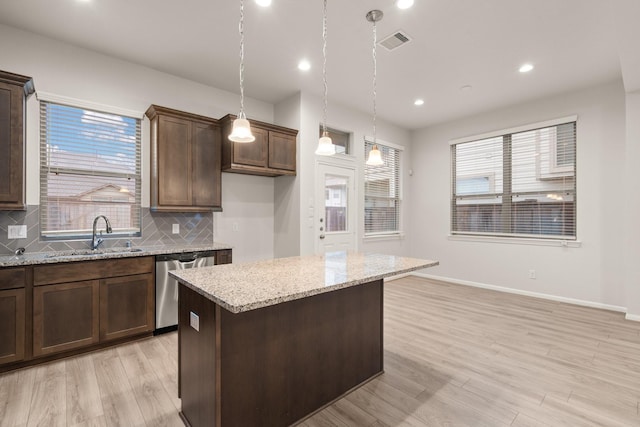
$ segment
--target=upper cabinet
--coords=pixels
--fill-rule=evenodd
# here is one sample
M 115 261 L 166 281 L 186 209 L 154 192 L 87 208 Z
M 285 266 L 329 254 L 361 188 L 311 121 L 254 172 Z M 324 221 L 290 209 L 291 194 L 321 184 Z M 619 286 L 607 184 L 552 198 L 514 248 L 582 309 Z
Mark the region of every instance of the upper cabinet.
M 152 104 L 146 112 L 151 124 L 151 210 L 169 212 L 190 212 L 221 211 L 221 136 L 219 124 L 216 119 L 183 112 Z
M 228 136 L 231 132 L 233 121 L 237 116 L 227 115 L 220 119 L 222 127 L 222 170 L 226 172 L 232 172 L 267 176 L 296 175 L 296 144 L 297 130 L 287 128 L 253 120 L 250 120 L 251 128 L 256 140 L 251 143 L 235 143 L 229 140 Z
M 25 193 L 25 135 L 26 99 L 35 91 L 32 78 L 3 71 L 0 71 L 0 210 L 26 210 Z

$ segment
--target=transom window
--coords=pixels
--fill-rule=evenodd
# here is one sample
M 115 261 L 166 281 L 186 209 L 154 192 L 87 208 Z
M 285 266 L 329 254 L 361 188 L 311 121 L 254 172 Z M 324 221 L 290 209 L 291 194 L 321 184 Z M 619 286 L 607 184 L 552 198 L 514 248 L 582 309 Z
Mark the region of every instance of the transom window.
M 46 101 L 40 101 L 41 138 L 40 147 L 40 196 L 41 236 L 46 239 L 91 237 L 93 220 L 97 215 L 104 215 L 109 218 L 115 236 L 140 236 L 141 174 L 141 119 Z
M 520 237 L 576 239 L 576 118 L 572 117 L 519 128 L 477 138 L 454 141 L 451 146 L 452 171 L 451 234 L 494 235 Z

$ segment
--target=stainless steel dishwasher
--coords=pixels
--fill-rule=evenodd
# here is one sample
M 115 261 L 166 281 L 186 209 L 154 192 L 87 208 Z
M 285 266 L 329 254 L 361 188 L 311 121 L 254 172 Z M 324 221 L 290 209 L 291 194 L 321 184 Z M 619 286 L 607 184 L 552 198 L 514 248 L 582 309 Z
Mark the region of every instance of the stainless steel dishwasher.
M 211 266 L 215 265 L 215 260 L 214 251 L 200 251 L 194 252 L 159 255 L 156 256 L 156 327 L 155 334 L 166 332 L 177 329 L 178 319 L 178 281 L 168 275 L 169 271 L 201 267 Z

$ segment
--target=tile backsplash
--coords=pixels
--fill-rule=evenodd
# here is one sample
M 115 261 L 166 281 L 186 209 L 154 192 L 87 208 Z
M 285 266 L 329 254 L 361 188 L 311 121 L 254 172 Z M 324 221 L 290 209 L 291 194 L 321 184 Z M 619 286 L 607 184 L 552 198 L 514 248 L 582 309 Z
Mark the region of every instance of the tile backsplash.
M 131 239 L 133 246 L 145 247 L 162 245 L 211 244 L 213 240 L 213 215 L 209 213 L 155 213 L 146 208 L 142 208 L 142 237 L 127 239 L 110 238 L 108 234 L 103 236 L 104 241 L 103 248 L 124 247 L 127 241 Z M 27 252 L 40 252 L 85 249 L 89 248 L 90 239 L 61 241 L 40 241 L 39 220 L 40 213 L 38 205 L 29 205 L 26 211 L 20 211 L 0 212 L 0 255 L 12 255 L 18 247 L 25 247 Z M 8 239 L 8 225 L 27 225 L 27 239 Z M 180 234 L 172 234 L 172 224 L 179 224 Z M 103 228 L 105 224 L 101 222 L 99 227 Z

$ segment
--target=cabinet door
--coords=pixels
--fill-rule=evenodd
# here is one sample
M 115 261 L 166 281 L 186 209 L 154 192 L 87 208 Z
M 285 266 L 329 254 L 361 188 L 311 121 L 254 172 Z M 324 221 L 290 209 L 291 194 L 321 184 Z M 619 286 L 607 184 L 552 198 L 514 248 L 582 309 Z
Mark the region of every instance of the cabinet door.
M 23 88 L 19 86 L 0 82 L 0 209 L 24 209 L 24 146 L 23 139 L 24 135 L 23 118 L 24 113 Z
M 192 185 L 193 205 L 200 207 L 221 207 L 221 141 L 219 128 L 209 123 L 193 122 L 192 155 Z
M 110 340 L 151 331 L 155 328 L 154 310 L 154 274 L 141 274 L 130 276 L 104 279 L 100 281 L 100 341 Z
M 269 168 L 296 171 L 296 137 L 291 135 L 279 133 L 280 132 L 269 131 Z
M 11 290 L 0 291 L 0 364 L 8 363 L 22 360 L 24 358 L 25 346 L 25 289 L 13 289 Z
M 34 356 L 38 356 L 51 354 L 87 346 L 98 342 L 99 300 L 99 284 L 97 280 L 67 283 L 34 287 L 33 294 L 34 327 L 33 332 L 33 350 Z
M 232 250 L 218 250 L 215 254 L 215 265 L 225 264 L 229 264 L 232 263 Z
M 191 171 L 191 121 L 178 118 L 160 115 L 157 141 L 158 171 L 158 205 L 163 206 L 190 206 L 192 202 Z
M 252 132 L 256 139 L 251 143 L 233 143 L 233 163 L 252 166 L 265 167 L 267 166 L 268 147 L 268 131 L 256 127 L 252 127 Z

